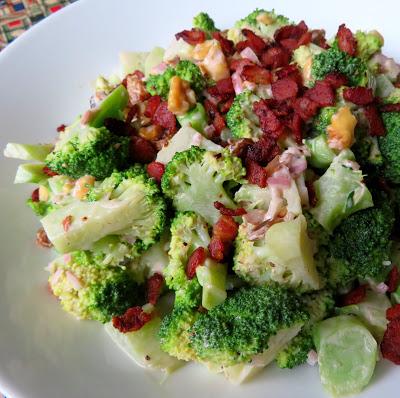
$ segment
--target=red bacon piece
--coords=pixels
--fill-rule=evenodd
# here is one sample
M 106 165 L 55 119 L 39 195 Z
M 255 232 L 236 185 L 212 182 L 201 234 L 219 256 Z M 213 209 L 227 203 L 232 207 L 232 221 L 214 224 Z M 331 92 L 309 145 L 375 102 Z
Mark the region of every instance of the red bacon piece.
M 198 247 L 198 248 L 194 250 L 190 256 L 186 266 L 186 274 L 189 279 L 193 279 L 196 274 L 196 271 L 197 267 L 203 265 L 207 257 L 207 255 L 206 251 L 204 247 Z
M 255 114 L 259 117 L 260 126 L 264 133 L 270 135 L 274 138 L 278 138 L 281 135 L 283 126 L 279 119 L 274 113 L 268 106 L 266 101 L 262 100 L 253 104 L 253 110 Z
M 247 65 L 243 67 L 243 69 L 241 75 L 244 79 L 245 80 L 258 84 L 267 84 L 271 83 L 272 77 L 272 75 L 270 71 L 260 66 L 256 65 Z
M 143 311 L 142 307 L 136 306 L 137 307 L 132 307 L 127 310 L 123 315 L 113 317 L 112 320 L 113 326 L 117 329 L 122 333 L 126 333 L 136 331 L 140 329 L 148 322 L 152 319 L 152 314 L 147 313 Z
M 290 25 L 284 26 L 276 31 L 274 35 L 275 41 L 284 47 L 292 51 L 299 46 L 299 42 L 302 37 L 308 30 L 308 26 L 302 21 L 297 25 Z M 311 41 L 311 35 L 310 38 Z
M 51 170 L 48 166 L 44 166 L 42 170 L 44 174 L 50 177 L 52 177 L 58 175 L 58 173 L 53 171 L 54 170 Z
M 287 50 L 283 48 L 278 46 L 274 46 L 267 49 L 261 56 L 261 62 L 263 66 L 272 69 L 274 69 L 288 65 L 290 61 L 290 54 Z
M 223 203 L 216 201 L 214 203 L 214 207 L 219 211 L 221 215 L 230 216 L 241 216 L 245 214 L 246 214 L 246 210 L 244 208 L 230 209 L 226 207 Z
M 219 238 L 224 243 L 233 241 L 236 238 L 238 230 L 238 225 L 232 216 L 221 215 L 217 222 L 213 227 L 213 236 Z
M 399 286 L 400 280 L 400 273 L 398 267 L 395 265 L 394 265 L 387 277 L 386 284 L 388 287 L 388 292 L 390 293 L 396 291 L 397 287 Z
M 347 84 L 348 80 L 346 76 L 338 72 L 332 72 L 325 76 L 324 80 L 322 81 L 330 85 L 333 89 L 337 89 Z
M 346 88 L 343 92 L 343 96 L 346 101 L 349 101 L 357 105 L 366 105 L 372 103 L 374 99 L 372 90 L 371 88 L 361 87 L 349 87 L 351 88 Z
M 215 236 L 213 236 L 208 246 L 209 253 L 211 258 L 218 262 L 222 262 L 229 252 L 230 248 L 230 243 L 225 243 L 219 238 Z
M 220 105 L 220 112 L 224 114 L 228 112 L 234 100 L 234 96 L 228 99 L 228 100 L 221 104 Z
M 190 30 L 184 30 L 176 34 L 175 35 L 176 40 L 179 40 L 181 38 L 186 42 L 189 44 L 194 45 L 202 43 L 206 40 L 206 35 L 204 31 L 197 29 L 192 29 Z
M 278 80 L 272 84 L 271 89 L 272 87 L 272 93 L 275 100 L 282 101 L 291 98 L 293 98 L 297 96 L 299 88 L 296 82 L 290 78 L 288 77 Z
M 304 95 L 305 97 L 310 99 L 316 103 L 321 107 L 330 106 L 334 106 L 336 100 L 334 91 L 330 85 L 322 81 L 317 81 L 314 87 L 309 89 Z
M 389 322 L 380 347 L 381 347 L 382 356 L 385 358 L 398 365 L 400 365 L 400 319 L 396 319 Z
M 244 66 L 249 65 L 254 65 L 254 63 L 248 59 L 246 58 L 242 58 L 240 59 L 234 59 L 231 61 L 229 66 L 231 71 L 233 71 L 242 70 Z
M 176 132 L 177 129 L 176 124 L 176 119 L 174 114 L 168 110 L 168 105 L 166 101 L 162 101 L 158 107 L 152 118 L 152 122 L 155 124 L 160 126 L 168 130 L 168 132 L 172 134 Z
M 341 51 L 345 52 L 351 56 L 355 56 L 356 55 L 357 47 L 357 42 L 350 29 L 349 29 L 344 25 L 346 24 L 343 24 L 339 26 L 339 28 L 336 37 L 338 41 L 338 46 Z
M 148 173 L 150 177 L 153 177 L 159 184 L 165 171 L 165 165 L 159 162 L 153 161 L 147 165 L 147 173 Z
M 381 112 L 400 112 L 400 103 L 396 103 L 398 104 L 387 104 L 380 107 Z
M 248 29 L 243 29 L 242 32 L 244 36 L 248 39 L 238 43 L 237 42 L 236 48 L 239 52 L 245 49 L 247 47 L 249 47 L 259 56 L 266 47 L 266 44 L 264 40 L 260 37 L 258 36 L 252 31 Z
M 212 123 L 213 127 L 214 127 L 217 134 L 220 134 L 225 127 L 226 127 L 226 123 L 224 117 L 217 111 L 215 114 L 214 119 Z
M 146 285 L 147 295 L 147 302 L 154 305 L 157 303 L 159 297 L 160 297 L 164 284 L 164 277 L 159 273 L 154 273 L 147 281 L 147 287 Z
M 325 30 L 321 29 L 311 30 L 311 42 L 315 44 L 322 48 L 327 49 L 329 48 L 329 45 L 327 43 L 325 35 Z
M 64 124 L 62 124 L 57 127 L 57 132 L 59 133 L 64 132 L 64 131 L 67 126 Z
M 152 162 L 156 157 L 156 150 L 150 142 L 143 138 L 139 136 L 132 136 L 131 141 L 131 149 L 132 157 L 134 161 L 139 163 L 144 164 Z
M 73 216 L 71 215 L 67 215 L 62 221 L 63 230 L 66 232 L 68 232 L 73 221 Z
M 234 88 L 233 86 L 231 77 L 227 77 L 229 78 L 222 79 L 217 82 L 216 85 L 217 90 L 220 95 L 228 95 L 235 94 Z
M 246 161 L 246 177 L 249 183 L 251 184 L 255 184 L 264 189 L 267 185 L 267 173 L 265 169 L 259 165 L 254 161 L 250 159 Z
M 368 122 L 369 126 L 369 134 L 372 136 L 383 136 L 387 133 L 386 132 L 382 119 L 378 111 L 376 106 L 374 104 L 368 105 L 364 108 L 364 114 Z
M 275 71 L 275 74 L 278 80 L 286 78 L 290 78 L 294 81 L 300 86 L 302 85 L 302 77 L 299 70 L 296 65 L 288 65 L 284 67 Z
M 156 95 L 149 98 L 146 104 L 146 109 L 145 107 L 144 115 L 149 118 L 153 118 L 162 100 L 160 96 Z
M 390 321 L 397 319 L 400 319 L 400 304 L 396 304 L 396 305 L 392 307 L 387 309 L 386 314 L 386 319 Z
M 296 113 L 294 113 L 291 120 L 290 126 L 289 126 L 292 131 L 292 133 L 297 143 L 300 144 L 302 143 L 302 127 L 303 123 L 302 119 L 300 115 Z
M 312 32 L 308 31 L 304 33 L 303 33 L 301 37 L 300 38 L 297 43 L 297 47 L 299 47 L 303 45 L 309 45 L 307 44 L 311 43 L 312 37 Z
M 39 188 L 37 188 L 32 192 L 31 197 L 32 202 L 39 202 Z
M 305 121 L 316 115 L 318 111 L 319 105 L 307 97 L 297 98 L 294 104 L 294 109 L 297 114 Z
M 340 298 L 339 301 L 340 306 L 345 306 L 357 304 L 363 301 L 366 295 L 366 285 L 360 285 L 360 286 L 354 289 L 345 295 Z
M 235 51 L 234 46 L 234 42 L 230 40 L 229 40 L 222 35 L 221 32 L 213 32 L 212 35 L 213 39 L 217 40 L 220 44 L 223 52 L 227 56 L 233 55 L 234 51 Z
M 253 161 L 257 162 L 260 166 L 265 166 L 276 156 L 280 153 L 280 149 L 275 139 L 268 135 L 264 135 L 256 142 L 248 146 L 246 158 Z

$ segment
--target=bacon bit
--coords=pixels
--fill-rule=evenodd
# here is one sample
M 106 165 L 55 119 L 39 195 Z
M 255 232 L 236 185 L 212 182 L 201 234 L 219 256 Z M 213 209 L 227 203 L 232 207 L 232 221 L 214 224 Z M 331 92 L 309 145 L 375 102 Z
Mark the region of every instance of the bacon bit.
M 270 71 L 263 68 L 263 67 L 256 65 L 247 65 L 242 68 L 241 76 L 245 79 L 243 80 L 249 81 L 256 84 L 270 84 L 272 80 L 272 75 Z
M 39 202 L 39 188 L 37 188 L 32 192 L 31 197 L 32 202 Z
M 400 103 L 396 103 L 398 104 L 387 104 L 380 107 L 381 112 L 400 112 Z
M 222 262 L 227 255 L 228 255 L 230 248 L 230 243 L 224 243 L 220 238 L 213 236 L 208 246 L 209 253 L 211 258 L 218 262 Z
M 72 215 L 69 215 L 64 218 L 62 222 L 63 228 L 65 232 L 69 232 L 68 231 L 73 221 L 73 219 Z
M 326 40 L 325 33 L 326 33 L 325 30 L 321 29 L 311 30 L 311 39 L 312 43 L 313 43 L 324 49 L 328 49 L 329 47 Z
M 206 40 L 206 35 L 204 31 L 197 29 L 192 29 L 190 30 L 184 30 L 176 34 L 175 35 L 176 40 L 179 40 L 181 38 L 186 42 L 189 44 L 194 45 L 202 43 Z
M 217 222 L 213 227 L 213 236 L 219 238 L 224 243 L 233 241 L 236 238 L 238 230 L 238 225 L 232 216 L 222 215 Z
M 266 44 L 264 40 L 252 31 L 248 29 L 243 29 L 242 32 L 244 36 L 245 36 L 247 40 L 242 41 L 238 43 L 237 43 L 236 47 L 237 51 L 241 52 L 243 50 L 247 47 L 249 47 L 254 51 L 257 56 L 261 54 L 264 49 L 266 48 Z
M 305 182 L 307 189 L 309 198 L 309 202 L 311 207 L 315 207 L 316 206 L 318 201 L 315 190 L 314 186 L 313 181 L 307 181 Z
M 152 162 L 156 157 L 156 151 L 152 144 L 144 138 L 137 136 L 131 136 L 131 151 L 132 157 L 134 161 L 139 163 L 144 164 Z
M 66 127 L 68 127 L 64 124 L 62 124 L 58 126 L 56 130 L 57 130 L 58 133 L 64 132 Z
M 338 46 L 341 51 L 345 52 L 351 56 L 355 56 L 356 55 L 357 47 L 357 42 L 350 29 L 347 28 L 345 24 L 343 24 L 339 26 L 339 28 L 336 37 L 338 40 Z
M 149 98 L 146 104 L 146 109 L 145 107 L 144 115 L 149 118 L 153 118 L 156 111 L 160 104 L 162 100 L 160 96 L 156 95 Z
M 245 159 L 247 155 L 248 147 L 254 143 L 251 139 L 245 138 L 246 139 L 241 139 L 233 142 L 230 146 L 230 150 L 232 154 L 233 155 L 240 158 L 243 162 Z
M 339 298 L 339 306 L 344 307 L 342 306 L 354 305 L 359 303 L 363 301 L 366 295 L 366 285 L 360 285 L 360 286 L 354 289 L 345 295 Z
M 205 100 L 204 103 L 205 110 L 206 110 L 210 118 L 210 119 L 214 119 L 215 116 L 218 111 L 218 110 L 215 104 L 214 104 L 210 101 L 209 100 Z
M 312 37 L 312 32 L 309 31 L 304 33 L 303 34 L 300 38 L 297 43 L 297 47 L 299 47 L 303 45 L 309 45 L 307 44 L 311 43 Z
M 308 90 L 307 91 L 304 96 L 310 99 L 316 103 L 321 107 L 329 106 L 333 106 L 335 103 L 335 93 L 332 87 L 328 84 L 322 81 L 317 81 L 314 87 Z
M 389 293 L 396 291 L 397 287 L 399 286 L 400 280 L 400 273 L 398 267 L 395 265 L 394 265 L 387 277 L 386 284 L 388 287 L 388 292 L 391 292 Z
M 288 65 L 290 61 L 290 53 L 285 49 L 281 47 L 275 46 L 266 50 L 261 56 L 261 62 L 263 66 L 272 69 L 274 69 Z
M 304 21 L 302 21 L 297 25 L 290 25 L 284 26 L 276 31 L 274 35 L 274 40 L 282 46 L 292 51 L 301 45 L 299 44 L 300 40 L 304 41 L 308 40 L 308 37 L 303 39 L 303 35 L 308 32 L 308 28 Z M 311 42 L 311 35 L 309 39 Z
M 296 141 L 299 145 L 302 143 L 302 129 L 303 121 L 300 115 L 296 113 L 294 113 L 291 120 L 290 127 L 292 131 L 292 133 Z
M 317 111 L 318 112 L 319 105 L 316 103 L 310 99 L 305 97 L 304 97 L 296 99 L 294 104 L 294 108 L 296 113 L 305 121 L 316 115 Z
M 132 307 L 126 310 L 124 314 L 120 316 L 116 316 L 112 318 L 112 325 L 122 333 L 126 333 L 135 331 L 139 330 L 147 323 L 152 319 L 152 314 L 147 313 L 143 311 L 142 307 L 136 306 L 137 307 Z
M 126 121 L 125 119 L 126 124 L 130 125 L 130 124 L 133 120 L 133 119 L 137 117 L 139 108 L 137 104 L 128 107 L 128 111 L 126 115 Z
M 389 322 L 380 347 L 381 347 L 382 356 L 387 359 L 400 366 L 400 319 L 396 319 Z
M 189 279 L 193 279 L 196 274 L 196 271 L 197 267 L 203 265 L 207 257 L 207 255 L 206 251 L 204 247 L 199 247 L 193 251 L 188 260 L 186 267 L 186 274 L 188 278 Z
M 215 86 L 218 92 L 218 94 L 223 95 L 234 95 L 235 93 L 233 86 L 231 77 L 227 77 L 229 78 L 219 80 L 216 84 L 216 86 Z
M 42 170 L 44 174 L 50 177 L 52 177 L 58 175 L 58 173 L 51 170 L 49 167 L 45 166 Z
M 159 184 L 165 171 L 165 165 L 159 162 L 153 161 L 147 165 L 147 173 L 148 173 L 150 177 L 154 178 Z
M 267 135 L 263 135 L 258 141 L 248 146 L 246 159 L 251 160 L 257 162 L 260 166 L 265 166 L 280 153 L 280 149 L 275 139 Z
M 345 75 L 338 72 L 332 72 L 325 76 L 324 80 L 322 81 L 330 85 L 333 89 L 337 89 L 347 84 L 348 83 L 348 79 Z
M 352 87 L 350 88 L 346 88 L 343 92 L 343 96 L 346 101 L 349 101 L 357 105 L 366 105 L 372 103 L 374 99 L 372 90 L 371 88 L 361 87 Z
M 386 135 L 386 131 L 381 117 L 375 105 L 372 104 L 367 106 L 364 109 L 364 114 L 369 124 L 369 134 L 372 136 L 382 136 Z
M 157 303 L 159 297 L 160 297 L 164 284 L 164 276 L 159 273 L 154 273 L 147 281 L 147 302 L 154 305 Z
M 218 112 L 216 112 L 212 124 L 215 129 L 216 133 L 219 135 L 226 126 L 226 123 L 224 117 Z
M 249 183 L 251 184 L 255 184 L 264 189 L 267 185 L 267 174 L 265 169 L 259 165 L 254 161 L 250 160 L 246 160 L 246 177 Z
M 396 305 L 392 307 L 387 309 L 386 314 L 386 319 L 390 321 L 397 319 L 400 319 L 400 304 L 396 304 Z
M 248 59 L 246 58 L 242 59 L 234 59 L 231 61 L 229 66 L 231 71 L 239 71 L 241 72 L 246 65 L 254 65 L 254 63 Z
M 260 126 L 264 133 L 270 135 L 274 138 L 278 138 L 282 132 L 282 125 L 278 118 L 272 110 L 268 108 L 268 104 L 265 100 L 261 100 L 254 103 L 253 108 L 254 113 L 258 116 L 260 122 Z
M 276 100 L 280 101 L 296 97 L 298 93 L 299 88 L 296 82 L 287 76 L 286 78 L 280 79 L 273 83 L 271 87 L 273 96 Z
M 224 52 L 225 56 L 228 56 L 233 55 L 234 51 L 234 42 L 230 40 L 229 40 L 222 35 L 221 32 L 213 32 L 212 35 L 213 39 L 217 40 L 219 42 L 223 52 Z
M 222 104 L 220 104 L 220 112 L 224 114 L 228 112 L 230 108 L 233 103 L 234 99 L 234 96 L 233 96 L 227 100 L 227 101 Z
M 176 132 L 177 128 L 176 118 L 174 114 L 168 110 L 168 105 L 166 101 L 162 101 L 158 107 L 152 118 L 152 122 L 168 130 L 169 133 L 173 134 Z
M 42 228 L 41 228 L 37 231 L 36 236 L 36 244 L 39 246 L 47 248 L 51 248 L 53 246 L 48 237 L 44 229 Z
M 300 72 L 296 65 L 292 64 L 285 66 L 275 72 L 277 79 L 282 79 L 288 77 L 289 77 L 300 85 L 302 82 L 302 80 Z
M 214 203 L 214 207 L 219 211 L 221 215 L 232 216 L 241 216 L 245 214 L 246 214 L 246 210 L 244 208 L 230 209 L 226 207 L 223 203 L 216 201 Z

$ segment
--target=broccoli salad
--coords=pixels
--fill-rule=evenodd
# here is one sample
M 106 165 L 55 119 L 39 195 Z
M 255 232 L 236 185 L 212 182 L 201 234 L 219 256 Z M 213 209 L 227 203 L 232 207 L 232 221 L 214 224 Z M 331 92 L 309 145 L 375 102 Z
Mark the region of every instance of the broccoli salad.
M 27 161 L 19 166 L 14 182 L 37 184 L 27 202 L 42 224 L 35 238 L 40 246 L 54 249 L 54 260 L 47 265 L 48 285 L 63 309 L 77 318 L 102 322 L 112 339 L 140 365 L 168 373 L 192 360 L 238 384 L 249 380 L 271 363 L 288 370 L 301 365 L 318 365 L 322 385 L 334 397 L 358 393 L 368 385 L 379 361 L 388 360 L 400 366 L 400 176 L 400 65 L 382 53 L 383 37 L 376 31 L 352 31 L 342 23 L 334 37 L 328 40 L 323 29 L 310 29 L 304 21 L 297 23 L 273 11 L 257 9 L 226 30 L 220 30 L 204 11 L 193 18 L 193 27 L 176 34 L 168 48 L 155 47 L 151 52 L 121 53 L 121 73 L 98 78 L 88 108 L 69 124 L 58 126 L 55 144 L 7 144 L 5 156 Z

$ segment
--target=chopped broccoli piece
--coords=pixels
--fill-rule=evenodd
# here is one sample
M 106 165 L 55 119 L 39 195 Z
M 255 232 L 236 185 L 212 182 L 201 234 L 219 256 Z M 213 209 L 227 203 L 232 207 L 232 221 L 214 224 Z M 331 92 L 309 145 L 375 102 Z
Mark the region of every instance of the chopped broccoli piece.
M 269 188 L 262 188 L 257 185 L 245 183 L 239 189 L 235 194 L 235 202 L 239 203 L 242 208 L 243 206 L 247 212 L 254 209 L 258 209 L 267 211 L 271 201 L 271 194 Z
M 383 159 L 381 151 L 379 146 L 377 137 L 365 136 L 358 136 L 355 143 L 352 148 L 358 163 L 361 165 L 362 169 L 366 168 L 369 166 L 381 166 L 383 163 Z
M 227 114 L 226 119 L 228 128 L 231 130 L 233 137 L 237 139 L 246 138 L 258 138 L 263 134 L 261 129 L 259 126 L 259 120 L 257 116 L 253 111 L 253 104 L 261 99 L 259 97 L 248 90 L 246 90 L 235 97 L 234 101 Z
M 255 355 L 261 353 L 269 348 L 268 340 L 280 331 L 303 325 L 308 320 L 308 315 L 302 308 L 300 297 L 296 294 L 277 286 L 242 288 L 222 303 L 199 317 L 194 323 L 189 332 L 191 345 L 197 356 L 201 360 L 216 364 L 220 366 L 228 366 L 248 361 Z
M 196 15 L 193 19 L 193 27 L 202 30 L 207 33 L 208 37 L 210 38 L 212 33 L 218 30 L 215 25 L 214 21 L 213 20 L 208 14 L 204 12 L 200 12 L 200 13 Z
M 357 31 L 355 35 L 357 42 L 357 56 L 367 61 L 376 53 L 381 50 L 384 43 L 383 37 L 377 31 L 365 32 L 361 31 Z
M 313 126 L 314 130 L 320 134 L 328 135 L 327 134 L 327 127 L 331 124 L 332 116 L 338 111 L 338 107 L 322 107 L 318 114 L 314 119 L 313 122 Z
M 350 86 L 364 86 L 368 83 L 367 72 L 367 67 L 365 63 L 361 58 L 353 57 L 344 52 L 339 50 L 336 46 L 334 46 L 314 56 L 312 66 L 312 75 L 314 79 L 319 80 L 323 79 L 328 74 L 332 72 L 339 72 L 347 76 Z
M 66 255 L 52 262 L 51 274 L 49 278 L 49 284 L 55 296 L 59 298 L 63 309 L 81 319 L 93 319 L 104 323 L 110 321 L 113 316 L 121 315 L 130 307 L 143 304 L 144 300 L 142 288 L 135 282 L 130 271 L 119 267 L 104 267 L 92 262 L 92 258 L 83 252 L 75 252 L 70 255 L 70 260 L 65 260 Z
M 208 223 L 212 225 L 216 223 L 219 217 L 219 213 L 212 204 L 217 200 L 228 207 L 234 207 L 234 204 L 226 187 L 226 184 L 240 184 L 243 180 L 245 172 L 240 159 L 232 155 L 225 150 L 221 153 L 215 153 L 193 146 L 188 150 L 175 154 L 173 158 L 168 164 L 162 179 L 162 190 L 164 194 L 172 200 L 176 209 L 180 211 L 194 211 L 201 215 Z
M 38 201 L 34 201 L 30 198 L 29 198 L 26 203 L 33 211 L 36 215 L 42 217 L 49 213 L 54 209 L 56 208 L 53 204 L 46 202 Z
M 385 98 L 384 99 L 384 103 L 389 104 L 395 104 L 400 103 L 400 88 L 394 88 L 393 92 L 392 90 L 390 94 L 390 95 Z
M 188 82 L 193 90 L 199 95 L 201 94 L 202 90 L 206 87 L 207 83 L 206 79 L 201 72 L 200 68 L 192 62 L 187 60 L 182 60 L 174 67 L 168 67 L 162 74 L 154 75 L 150 74 L 148 78 L 147 77 L 146 88 L 151 95 L 159 95 L 165 99 L 168 97 L 170 81 L 173 76 L 177 76 Z
M 39 163 L 25 163 L 19 165 L 17 171 L 14 181 L 15 184 L 28 183 L 39 183 L 44 182 L 48 177 L 43 170 L 45 164 Z
M 199 101 L 194 108 L 190 110 L 185 114 L 177 117 L 178 121 L 181 126 L 189 126 L 201 133 L 203 133 L 204 129 L 207 125 L 208 119 L 207 113 L 203 105 Z
M 34 145 L 28 144 L 8 143 L 4 151 L 4 156 L 10 158 L 18 159 L 23 160 L 35 160 L 41 162 L 45 161 L 47 155 L 51 152 L 53 148 L 53 144 L 42 144 Z
M 306 139 L 305 142 L 310 151 L 310 156 L 308 160 L 311 166 L 322 169 L 328 168 L 336 155 L 334 151 L 329 147 L 327 139 L 326 134 L 321 134 L 313 138 Z

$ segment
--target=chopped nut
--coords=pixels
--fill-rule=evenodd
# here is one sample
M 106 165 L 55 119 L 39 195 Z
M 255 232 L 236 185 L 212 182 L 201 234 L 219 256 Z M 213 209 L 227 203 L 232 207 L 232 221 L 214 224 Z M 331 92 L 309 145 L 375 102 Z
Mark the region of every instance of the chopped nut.
M 163 128 L 161 126 L 157 125 L 152 125 L 145 127 L 141 127 L 139 130 L 139 135 L 143 138 L 147 140 L 153 141 L 159 139 L 161 136 L 163 132 Z
M 177 76 L 173 76 L 170 81 L 170 88 L 168 96 L 168 110 L 176 115 L 181 115 L 185 114 L 196 101 L 195 94 L 186 81 Z
M 142 80 L 135 74 L 129 74 L 126 78 L 126 87 L 128 92 L 130 104 L 134 105 L 145 100 L 145 99 L 149 97 L 149 93 L 147 92 L 144 84 Z
M 53 246 L 49 239 L 48 238 L 46 233 L 44 229 L 42 228 L 40 228 L 37 232 L 36 237 L 36 241 L 37 245 L 43 247 L 47 248 L 51 248 Z
M 343 106 L 332 116 L 331 123 L 327 128 L 328 136 L 328 142 L 330 147 L 335 149 L 342 150 L 346 148 L 350 148 L 354 141 L 354 130 L 357 123 L 357 119 L 351 112 L 349 106 Z
M 213 81 L 218 81 L 229 77 L 230 75 L 229 69 L 226 60 L 225 56 L 220 45 L 218 41 L 214 40 L 212 45 L 203 61 L 199 65 L 201 69 L 205 70 L 210 77 Z

